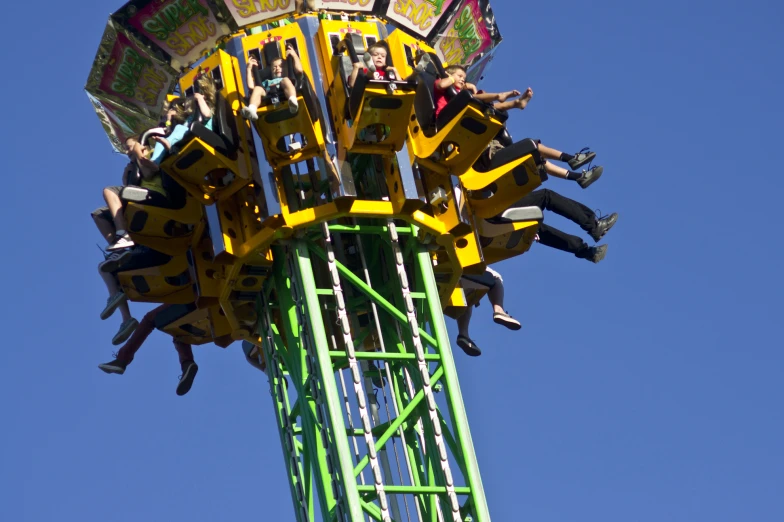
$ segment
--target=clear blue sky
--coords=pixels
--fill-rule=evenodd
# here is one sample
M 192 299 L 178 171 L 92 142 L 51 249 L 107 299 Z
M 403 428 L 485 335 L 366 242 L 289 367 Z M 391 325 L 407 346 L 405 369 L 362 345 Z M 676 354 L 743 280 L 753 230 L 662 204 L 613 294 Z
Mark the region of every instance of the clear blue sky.
M 500 265 L 508 286 L 507 308 L 525 324 L 517 333 L 493 325 L 486 303 L 476 311 L 473 334 L 486 353 L 478 360 L 455 354 L 491 512 L 495 521 L 578 522 L 781 522 L 784 518 L 784 439 L 781 246 L 777 212 L 783 188 L 781 166 L 782 5 L 778 2 L 525 2 L 496 0 L 493 4 L 505 40 L 483 86 L 489 90 L 533 87 L 536 94 L 528 109 L 509 118 L 514 137 L 532 136 L 568 151 L 591 145 L 606 170 L 601 181 L 584 191 L 574 184 L 551 179 L 546 186 L 607 212 L 620 212 L 606 260 L 597 266 L 536 244 L 527 255 Z M 119 179 L 123 159 L 114 155 L 82 89 L 108 14 L 121 3 L 87 0 L 70 5 L 48 1 L 36 5 L 8 1 L 4 6 L 3 159 L 3 338 L 0 366 L 0 521 L 290 521 L 292 511 L 266 378 L 243 362 L 238 344 L 225 351 L 209 345 L 195 350 L 201 370 L 190 394 L 181 399 L 174 394 L 179 368 L 171 342 L 155 332 L 124 376 L 105 376 L 95 366 L 110 359 L 118 318 L 99 321 L 106 293 L 96 273 L 98 236 L 88 214 L 101 203 L 100 188 Z M 547 221 L 577 234 L 578 228 L 548 214 Z

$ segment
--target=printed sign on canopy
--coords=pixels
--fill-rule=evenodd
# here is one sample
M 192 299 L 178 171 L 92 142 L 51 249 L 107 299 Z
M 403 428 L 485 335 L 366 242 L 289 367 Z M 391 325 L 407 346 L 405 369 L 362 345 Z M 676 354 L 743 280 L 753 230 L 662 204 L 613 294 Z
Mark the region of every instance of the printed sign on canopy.
M 326 10 L 350 13 L 355 12 L 373 12 L 377 0 L 315 0 L 315 8 L 318 10 Z
M 104 33 L 86 85 L 86 90 L 96 96 L 110 99 L 119 105 L 125 107 L 134 112 L 139 112 L 155 119 L 159 117 L 165 96 L 173 89 L 176 80 L 175 73 L 165 62 L 151 54 L 148 49 L 120 29 L 110 20 Z
M 223 2 L 238 26 L 242 27 L 258 23 L 280 17 L 294 12 L 297 6 L 297 0 L 223 0 Z
M 130 28 L 147 39 L 152 44 L 158 47 L 170 57 L 172 66 L 176 68 L 196 61 L 204 50 L 213 48 L 220 37 L 228 33 L 228 26 L 220 23 L 211 9 L 207 0 L 131 0 L 113 15 L 113 18 L 126 28 Z
M 484 51 L 490 48 L 494 44 L 488 29 L 478 0 L 464 0 L 452 18 L 443 29 L 433 45 L 437 53 L 442 60 L 450 64 L 461 64 L 468 65 Z
M 458 3 L 453 0 L 391 0 L 386 13 L 386 18 L 395 25 L 409 30 L 418 35 L 425 37 L 429 35 L 434 29 L 442 18 L 450 12 L 449 6 Z

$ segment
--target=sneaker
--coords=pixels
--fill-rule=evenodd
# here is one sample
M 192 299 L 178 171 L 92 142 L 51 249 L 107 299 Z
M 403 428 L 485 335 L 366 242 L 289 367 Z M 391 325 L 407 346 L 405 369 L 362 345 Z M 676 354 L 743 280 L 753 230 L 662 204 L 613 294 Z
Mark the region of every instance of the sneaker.
M 122 375 L 125 371 L 128 363 L 115 359 L 110 362 L 98 365 L 98 368 L 108 374 L 118 374 Z
M 197 364 L 193 361 L 187 361 L 182 363 L 182 374 L 179 378 L 180 380 L 176 389 L 176 393 L 178 396 L 182 396 L 188 393 L 191 388 L 198 369 Z
M 598 263 L 605 258 L 606 252 L 608 248 L 607 244 L 601 245 L 596 247 L 592 247 L 592 255 L 587 259 L 594 263 Z
M 495 312 L 493 316 L 493 321 L 498 324 L 502 325 L 511 330 L 517 330 L 521 329 L 521 323 L 515 319 L 505 312 Z
M 241 109 L 241 115 L 246 119 L 254 121 L 258 120 L 257 109 L 255 106 L 249 105 Z
M 589 233 L 596 243 L 611 229 L 616 222 L 618 218 L 618 213 L 612 213 L 611 215 L 602 217 L 597 220 L 596 225 L 593 232 Z
M 98 265 L 99 271 L 105 273 L 112 273 L 116 271 L 128 262 L 132 256 L 132 252 L 127 249 L 120 252 L 113 253 L 104 261 Z
M 596 157 L 596 153 L 592 152 L 587 148 L 583 148 L 582 150 L 576 153 L 572 159 L 567 162 L 572 170 L 576 170 L 586 164 L 590 163 Z
M 138 321 L 134 318 L 130 318 L 122 323 L 116 335 L 113 337 L 112 342 L 113 345 L 117 345 L 121 344 L 128 339 L 128 338 L 138 326 Z
M 126 249 L 133 247 L 135 243 L 133 242 L 128 234 L 126 234 L 121 237 L 113 244 L 107 247 L 107 251 L 112 251 Z
M 118 307 L 128 299 L 127 295 L 120 291 L 111 296 L 107 300 L 107 304 L 103 311 L 101 312 L 100 316 L 101 320 L 104 320 L 111 316 Z
M 598 180 L 602 174 L 604 168 L 600 166 L 596 166 L 588 170 L 583 172 L 582 176 L 576 180 L 579 185 L 584 189 L 588 188 L 591 184 Z
M 466 336 L 462 335 L 458 335 L 457 340 L 457 345 L 469 356 L 473 357 L 477 357 L 481 355 L 481 350 L 471 339 Z
M 288 99 L 289 105 L 289 109 L 291 113 L 296 114 L 298 111 L 298 102 L 297 97 L 293 96 Z

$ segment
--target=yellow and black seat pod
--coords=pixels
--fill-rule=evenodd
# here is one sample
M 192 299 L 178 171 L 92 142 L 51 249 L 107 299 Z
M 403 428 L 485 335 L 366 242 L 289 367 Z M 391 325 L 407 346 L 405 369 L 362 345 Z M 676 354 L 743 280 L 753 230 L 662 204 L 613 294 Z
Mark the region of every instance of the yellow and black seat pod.
M 544 161 L 539 152 L 537 144 L 533 139 L 526 139 L 501 149 L 488 161 L 481 160 L 459 178 L 464 188 L 472 211 L 478 218 L 490 218 L 497 215 L 514 203 L 538 187 L 547 177 L 544 167 Z M 484 168 L 480 171 L 476 170 L 481 162 Z
M 308 159 L 321 154 L 325 148 L 324 119 L 312 81 L 314 64 L 304 35 L 298 24 L 288 24 L 282 27 L 242 38 L 243 60 L 251 56 L 255 57 L 261 67 L 252 69 L 256 86 L 272 77 L 271 66 L 276 59 L 285 59 L 284 75 L 291 80 L 297 90 L 298 108 L 296 114 L 290 111 L 289 104 L 279 87 L 271 88 L 257 109 L 258 118 L 255 127 L 262 141 L 268 161 L 274 168 Z M 285 54 L 288 47 L 293 48 L 300 60 L 303 70 L 301 74 L 294 71 L 294 58 Z M 246 99 L 252 94 L 247 88 Z
M 231 334 L 228 322 L 219 306 L 200 308 L 193 303 L 185 303 L 171 306 L 162 311 L 156 316 L 155 323 L 156 328 L 170 335 L 177 341 L 195 345 L 199 345 L 212 342 L 221 347 L 226 347 L 232 343 Z
M 340 59 L 338 71 L 344 94 L 347 98 L 347 104 L 343 114 L 344 120 L 339 136 L 344 147 L 354 153 L 390 154 L 401 150 L 406 142 L 408 117 L 413 113 L 416 85 L 401 78 L 393 78 L 389 72 L 385 77 L 381 77 L 374 71 L 372 75 L 361 74 L 357 76 L 352 87 L 348 87 L 348 80 L 352 73 L 355 63 L 360 62 L 365 53 L 364 39 L 356 33 L 348 33 L 338 46 L 338 52 L 345 53 Z M 387 57 L 387 66 L 394 66 L 389 51 Z M 388 48 L 386 42 L 377 42 Z
M 437 172 L 461 175 L 468 171 L 503 126 L 507 116 L 484 103 L 474 99 L 471 93 L 465 89 L 455 94 L 436 117 L 435 94 L 435 84 L 438 79 L 446 75 L 437 57 L 426 54 L 430 60 L 430 64 L 417 74 L 417 88 L 415 104 L 415 115 L 411 116 L 408 126 L 408 133 L 414 154 L 422 165 Z
M 131 260 L 124 265 L 115 274 L 122 289 L 131 301 L 176 304 L 193 302 L 194 297 L 188 265 L 185 255 L 172 256 L 144 247 L 137 247 L 132 250 Z
M 160 166 L 179 182 L 192 195 L 205 204 L 227 197 L 251 180 L 253 175 L 247 134 L 250 130 L 238 114 L 240 106 L 240 92 L 236 76 L 238 69 L 235 58 L 219 50 L 202 62 L 199 67 L 187 73 L 180 81 L 180 89 L 187 96 L 196 92 L 198 75 L 205 74 L 211 75 L 217 87 L 214 114 L 210 122 L 201 122 L 200 117 L 192 123 L 183 139 L 174 145 L 169 155 Z
M 204 225 L 204 217 L 202 205 L 170 177 L 161 171 L 162 183 L 165 194 L 144 187 L 128 186 L 123 189 L 121 196 L 126 205 L 124 210 L 129 232 L 134 242 L 169 255 L 180 255 L 185 253 L 190 246 L 195 234 L 200 235 Z
M 477 231 L 484 258 L 487 264 L 496 263 L 527 252 L 534 240 L 539 226 L 543 219 L 543 215 L 540 207 L 512 207 L 490 219 L 477 219 Z

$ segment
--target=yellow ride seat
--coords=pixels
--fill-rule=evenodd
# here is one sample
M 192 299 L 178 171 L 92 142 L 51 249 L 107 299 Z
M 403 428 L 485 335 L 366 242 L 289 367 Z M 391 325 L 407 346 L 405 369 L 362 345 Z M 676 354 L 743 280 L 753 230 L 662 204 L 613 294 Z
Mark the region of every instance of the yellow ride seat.
M 126 186 L 121 193 L 123 201 L 127 203 L 124 211 L 129 233 L 135 243 L 148 247 L 168 255 L 180 255 L 185 253 L 192 243 L 194 234 L 198 237 L 203 229 L 204 223 L 203 206 L 164 172 L 156 176 L 159 183 L 142 182 L 142 187 Z M 156 190 L 157 185 L 164 191 Z
M 358 74 L 353 87 L 349 87 L 348 80 L 352 73 L 355 63 L 361 62 L 365 52 L 365 41 L 360 33 L 352 32 L 346 34 L 336 47 L 335 54 L 338 58 L 333 81 L 329 89 L 332 109 L 336 124 L 339 145 L 342 149 L 355 153 L 377 154 L 390 155 L 403 149 L 407 136 L 407 125 L 412 114 L 416 93 L 416 84 L 400 78 L 393 78 L 388 74 L 384 77 L 373 72 Z M 387 58 L 387 66 L 394 66 L 389 52 Z
M 413 153 L 420 165 L 443 174 L 461 175 L 467 172 L 501 129 L 508 116 L 489 105 L 474 99 L 469 91 L 463 90 L 453 96 L 437 116 L 435 114 L 435 84 L 438 78 L 447 76 L 437 56 L 423 53 L 418 66 L 416 99 L 414 104 L 415 114 L 410 117 L 408 124 L 408 134 Z
M 258 119 L 254 125 L 261 139 L 268 163 L 275 168 L 307 160 L 323 153 L 325 149 L 324 131 L 322 127 L 324 122 L 313 86 L 307 73 L 295 74 L 293 57 L 285 59 L 284 76 L 291 80 L 297 91 L 298 109 L 296 113 L 292 113 L 282 89 L 276 86 L 265 97 L 257 110 Z M 277 59 L 282 59 L 281 42 L 272 35 L 262 49 L 261 55 L 267 65 L 261 69 L 254 68 L 255 82 L 259 86 L 264 81 L 272 78 L 271 68 L 270 64 Z M 298 47 L 296 37 L 283 41 L 284 45 L 296 46 L 295 53 Z
M 238 114 L 240 106 L 240 95 L 237 82 L 238 69 L 237 60 L 219 49 L 180 80 L 180 89 L 187 95 L 192 95 L 198 74 L 210 74 L 216 83 L 216 98 L 210 129 L 197 110 L 198 119 L 190 124 L 188 133 L 172 147 L 170 154 L 161 164 L 161 168 L 174 178 L 193 196 L 203 203 L 208 204 L 228 197 L 252 180 L 251 151 L 249 136 L 250 130 L 246 122 Z
M 150 249 L 137 247 L 133 250 L 131 260 L 127 263 L 116 273 L 120 286 L 131 301 L 176 304 L 193 302 L 194 296 L 186 255 L 170 256 Z
M 172 306 L 159 313 L 155 321 L 156 328 L 170 335 L 179 341 L 194 345 L 199 345 L 212 342 L 219 346 L 224 348 L 230 345 L 233 341 L 228 323 L 219 306 L 215 306 L 204 308 L 198 308 L 193 302 Z
M 477 219 L 477 231 L 485 262 L 490 265 L 527 252 L 533 242 L 538 229 L 538 225 L 542 222 L 543 214 L 539 207 L 534 206 L 530 207 L 511 207 L 492 219 Z
M 530 139 L 525 139 L 502 149 L 495 153 L 491 160 L 483 163 L 489 169 L 485 172 L 477 171 L 478 162 L 459 178 L 465 191 L 472 213 L 480 218 L 490 218 L 497 215 L 514 203 L 537 188 L 547 177 L 544 168 L 544 161 L 539 153 L 536 143 Z

